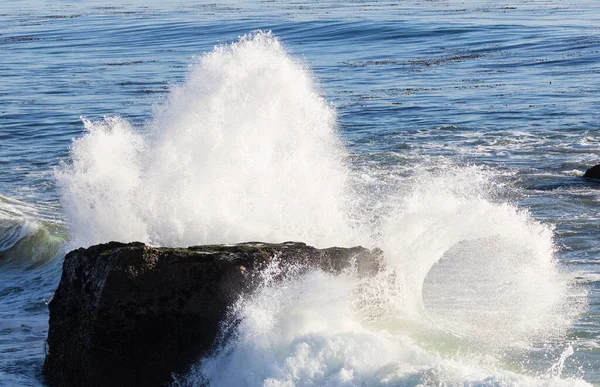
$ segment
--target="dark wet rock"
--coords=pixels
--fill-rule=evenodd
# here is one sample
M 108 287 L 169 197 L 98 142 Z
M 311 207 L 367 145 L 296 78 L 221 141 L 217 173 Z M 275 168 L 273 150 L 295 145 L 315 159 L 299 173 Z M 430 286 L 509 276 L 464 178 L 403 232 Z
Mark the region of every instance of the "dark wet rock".
M 598 164 L 588 169 L 583 176 L 584 178 L 595 179 L 600 179 L 600 164 Z
M 50 316 L 46 358 L 44 366 L 46 378 L 51 385 L 68 386 L 156 386 L 169 384 L 173 373 L 185 373 L 191 364 L 211 351 L 217 337 L 220 323 L 224 318 L 230 305 L 243 293 L 251 292 L 259 282 L 261 270 L 268 266 L 281 269 L 279 276 L 301 273 L 312 267 L 336 274 L 346 270 L 353 270 L 359 276 L 372 275 L 379 271 L 381 250 L 370 251 L 361 247 L 318 249 L 299 243 L 289 242 L 281 244 L 248 243 L 232 245 L 199 246 L 186 248 L 153 248 L 140 243 L 125 244 L 112 242 L 70 252 L 65 258 L 61 281 L 49 306 Z

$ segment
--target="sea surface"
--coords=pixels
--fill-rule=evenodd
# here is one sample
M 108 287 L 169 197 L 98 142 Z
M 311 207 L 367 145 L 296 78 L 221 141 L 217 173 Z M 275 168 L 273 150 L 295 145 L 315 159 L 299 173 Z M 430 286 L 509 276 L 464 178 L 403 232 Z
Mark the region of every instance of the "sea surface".
M 196 385 L 209 379 L 211 386 L 445 386 L 600 385 L 600 183 L 581 178 L 585 170 L 600 161 L 600 3 L 594 0 L 544 0 L 246 1 L 132 1 L 2 0 L 0 7 L 0 386 L 44 386 L 42 372 L 48 323 L 48 303 L 59 282 L 63 256 L 69 249 L 114 240 L 173 246 L 239 242 L 300 240 L 317 246 L 360 245 L 384 249 L 387 269 L 373 279 L 359 280 L 349 273 L 336 277 L 317 271 L 276 284 L 266 275 L 257 295 L 237 302 L 231 316 L 241 322 L 221 350 L 178 377 L 178 385 Z

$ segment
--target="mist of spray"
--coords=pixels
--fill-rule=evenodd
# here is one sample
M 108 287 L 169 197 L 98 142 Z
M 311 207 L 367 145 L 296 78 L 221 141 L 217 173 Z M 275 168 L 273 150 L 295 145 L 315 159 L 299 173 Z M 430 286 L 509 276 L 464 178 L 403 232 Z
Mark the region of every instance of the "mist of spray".
M 57 179 L 63 191 L 62 202 L 70 221 L 74 246 L 84 246 L 110 240 L 137 240 L 157 245 L 173 246 L 258 240 L 273 242 L 285 240 L 300 240 L 317 245 L 351 243 L 353 235 L 347 215 L 346 174 L 344 167 L 344 150 L 336 133 L 336 120 L 334 112 L 319 95 L 309 73 L 302 64 L 292 59 L 270 33 L 258 33 L 242 38 L 234 44 L 216 47 L 214 51 L 205 55 L 190 72 L 185 83 L 173 89 L 166 103 L 157 110 L 154 120 L 141 132 L 137 132 L 122 118 L 109 118 L 100 122 L 83 121 L 88 135 L 75 141 L 72 147 L 72 164 L 57 170 Z

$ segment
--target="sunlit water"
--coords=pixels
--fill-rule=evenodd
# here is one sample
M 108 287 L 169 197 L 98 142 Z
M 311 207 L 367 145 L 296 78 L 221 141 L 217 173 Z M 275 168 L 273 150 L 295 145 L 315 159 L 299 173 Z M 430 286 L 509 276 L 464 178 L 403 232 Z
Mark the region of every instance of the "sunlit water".
M 426 384 L 527 385 L 600 383 L 599 248 L 597 244 L 600 185 L 581 179 L 584 170 L 599 161 L 600 46 L 599 9 L 595 2 L 524 1 L 507 3 L 450 1 L 169 3 L 133 1 L 129 3 L 4 1 L 0 10 L 0 385 L 40 385 L 48 316 L 47 303 L 58 283 L 63 254 L 68 248 L 112 240 L 137 240 L 159 245 L 299 240 L 319 246 L 360 244 L 384 249 L 388 268 L 374 279 L 358 280 L 350 273 L 335 278 L 317 271 L 276 285 L 266 272 L 263 285 L 253 298 L 239 300 L 231 316 L 241 321 L 219 353 L 197 364 L 179 383 L 192 385 L 208 379 L 214 385 L 407 385 Z

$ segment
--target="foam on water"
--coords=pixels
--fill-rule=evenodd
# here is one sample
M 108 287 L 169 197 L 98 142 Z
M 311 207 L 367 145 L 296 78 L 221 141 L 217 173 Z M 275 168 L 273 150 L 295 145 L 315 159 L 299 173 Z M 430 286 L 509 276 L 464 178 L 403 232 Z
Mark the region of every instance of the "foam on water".
M 415 172 L 397 186 L 399 173 L 392 165 L 387 173 L 377 166 L 352 169 L 336 130 L 335 113 L 320 96 L 308 70 L 284 50 L 278 40 L 267 32 L 244 36 L 236 43 L 216 47 L 191 68 L 186 82 L 174 88 L 165 104 L 157 108 L 153 120 L 140 130 L 121 118 L 107 118 L 99 123 L 83 120 L 88 134 L 72 143 L 72 161 L 56 171 L 75 246 L 117 239 L 170 246 L 257 240 L 276 242 L 299 240 L 320 246 L 361 244 L 384 249 L 387 267 L 374 278 L 358 280 L 351 272 L 336 277 L 317 271 L 275 282 L 269 270 L 264 273 L 263 283 L 253 296 L 238 300 L 225 324 L 220 350 L 200 362 L 178 383 L 195 385 L 207 380 L 214 386 L 371 385 L 461 384 L 488 385 L 579 384 L 577 379 L 559 379 L 573 350 L 563 338 L 583 305 L 569 298 L 575 289 L 556 263 L 551 228 L 532 219 L 528 212 L 497 199 L 490 170 L 446 164 L 431 172 Z M 513 356 L 514 348 L 533 354 L 542 346 L 550 355 L 530 367 Z
M 568 356 L 568 351 L 548 373 L 537 376 L 529 376 L 501 369 L 493 357 L 483 353 L 461 354 L 457 347 L 453 355 L 444 355 L 434 348 L 444 339 L 432 329 L 421 329 L 431 335 L 428 343 L 413 337 L 417 326 L 407 329 L 407 325 L 393 324 L 389 316 L 379 316 L 388 326 L 377 325 L 365 318 L 365 313 L 370 314 L 371 306 L 359 300 L 377 303 L 381 300 L 374 299 L 364 300 L 360 281 L 351 276 L 332 276 L 317 271 L 299 278 L 291 279 L 283 285 L 268 284 L 251 298 L 240 300 L 232 312 L 240 324 L 229 327 L 233 333 L 215 355 L 198 364 L 178 385 L 193 386 L 208 381 L 215 386 L 305 386 L 310 385 L 329 386 L 384 385 L 410 386 L 415 385 L 529 385 L 585 385 L 582 381 L 571 379 L 561 380 L 559 372 Z

